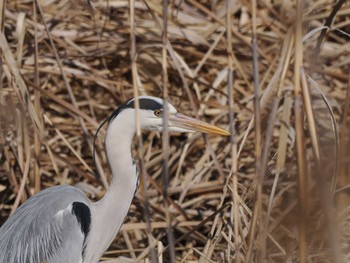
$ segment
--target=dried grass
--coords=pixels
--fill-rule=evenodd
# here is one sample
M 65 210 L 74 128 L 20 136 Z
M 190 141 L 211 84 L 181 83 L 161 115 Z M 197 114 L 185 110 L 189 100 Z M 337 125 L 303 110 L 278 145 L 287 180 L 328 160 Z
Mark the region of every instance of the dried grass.
M 153 250 L 153 261 L 200 262 L 333 262 L 346 262 L 350 256 L 348 241 L 350 237 L 349 157 L 350 49 L 350 3 L 343 1 L 318 0 L 304 1 L 248 1 L 244 0 L 220 1 L 103 1 L 5 1 L 0 2 L 0 51 L 0 221 L 0 225 L 26 199 L 44 188 L 60 184 L 75 184 L 96 200 L 100 198 L 108 184 L 110 174 L 103 148 L 103 135 L 99 137 L 96 168 L 92 160 L 93 135 L 98 125 L 118 105 L 130 97 L 147 94 L 166 97 L 182 112 L 231 130 L 232 136 L 227 138 L 195 134 L 183 136 L 162 137 L 155 133 L 139 135 L 135 155 L 141 158 L 143 181 L 120 233 L 103 259 L 113 263 L 122 256 L 132 262 L 149 261 Z M 100 183 L 94 176 L 94 169 L 99 169 Z M 163 160 L 167 160 L 167 166 L 163 167 Z

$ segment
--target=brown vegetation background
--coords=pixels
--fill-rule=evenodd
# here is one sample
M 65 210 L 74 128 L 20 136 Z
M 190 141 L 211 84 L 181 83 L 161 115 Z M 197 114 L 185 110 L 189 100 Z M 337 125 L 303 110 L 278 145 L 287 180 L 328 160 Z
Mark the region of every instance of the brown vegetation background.
M 153 250 L 159 262 L 170 262 L 171 251 L 176 251 L 176 262 L 348 262 L 350 256 L 349 141 L 349 123 L 350 3 L 346 1 L 317 0 L 299 1 L 269 0 L 259 1 L 237 0 L 215 1 L 177 0 L 166 2 L 154 0 L 135 1 L 109 0 L 47 0 L 27 1 L 5 0 L 0 2 L 0 65 L 0 225 L 24 201 L 42 189 L 58 184 L 71 184 L 81 188 L 93 199 L 98 200 L 105 192 L 110 176 L 103 145 L 104 129 L 99 137 L 97 148 L 97 167 L 92 160 L 93 136 L 99 124 L 119 105 L 136 94 L 143 95 L 166 96 L 180 112 L 207 121 L 231 131 L 231 138 L 196 134 L 171 136 L 168 148 L 158 133 L 143 133 L 143 160 L 147 182 L 143 182 L 135 197 L 124 225 L 103 260 L 113 260 L 122 256 L 137 262 L 150 260 Z M 164 193 L 162 176 L 164 148 L 169 155 L 167 166 L 171 177 Z M 175 239 L 169 241 L 166 234 L 170 223 Z M 149 225 L 145 215 L 145 204 L 149 206 Z M 100 170 L 100 182 L 95 177 L 94 169 Z M 147 187 L 147 201 L 140 189 Z

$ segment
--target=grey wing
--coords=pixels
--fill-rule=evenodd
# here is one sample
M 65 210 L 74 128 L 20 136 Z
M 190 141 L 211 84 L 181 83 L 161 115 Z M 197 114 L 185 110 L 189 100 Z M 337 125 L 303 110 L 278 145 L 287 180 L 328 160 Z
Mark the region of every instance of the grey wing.
M 89 231 L 91 221 L 90 206 L 90 202 L 82 191 L 70 186 L 57 186 L 45 190 L 34 196 L 17 209 L 16 213 L 8 219 L 0 229 L 0 262 L 17 263 L 35 263 L 47 261 L 51 263 L 73 263 L 82 262 L 86 237 Z

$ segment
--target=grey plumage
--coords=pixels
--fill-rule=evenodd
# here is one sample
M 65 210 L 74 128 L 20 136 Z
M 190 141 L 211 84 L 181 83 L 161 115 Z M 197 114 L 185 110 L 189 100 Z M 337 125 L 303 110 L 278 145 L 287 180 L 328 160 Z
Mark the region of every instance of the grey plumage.
M 72 186 L 56 186 L 42 191 L 30 199 L 17 209 L 15 216 L 10 217 L 0 229 L 0 238 L 7 242 L 0 242 L 0 262 L 15 263 L 22 262 L 31 263 L 35 263 L 47 261 L 51 263 L 65 263 L 74 262 L 81 257 L 81 253 L 69 254 L 65 253 L 66 241 L 70 240 L 74 240 L 69 246 L 70 251 L 82 251 L 84 236 L 78 223 L 76 216 L 72 214 L 71 210 L 72 202 L 81 202 L 90 205 L 90 202 L 82 191 Z

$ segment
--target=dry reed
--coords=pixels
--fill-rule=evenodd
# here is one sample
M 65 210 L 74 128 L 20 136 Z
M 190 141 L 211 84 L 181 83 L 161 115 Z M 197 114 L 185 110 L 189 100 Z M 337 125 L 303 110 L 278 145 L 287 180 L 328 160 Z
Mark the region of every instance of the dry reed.
M 81 188 L 93 199 L 98 200 L 103 194 L 111 177 L 104 152 L 103 135 L 99 136 L 96 168 L 92 160 L 93 135 L 98 125 L 111 111 L 128 98 L 140 95 L 154 95 L 166 98 L 182 112 L 230 130 L 232 136 L 227 138 L 194 134 L 168 137 L 167 131 L 162 135 L 137 132 L 134 154 L 139 161 L 142 182 L 121 231 L 102 260 L 110 262 L 273 262 L 347 262 L 350 257 L 349 237 L 350 211 L 349 181 L 350 131 L 349 127 L 350 79 L 350 2 L 338 0 L 252 1 L 242 0 L 212 1 L 96 0 L 24 1 L 0 0 L 0 224 L 25 200 L 42 189 L 58 184 L 71 184 Z M 93 173 L 97 168 L 102 178 L 97 179 Z

